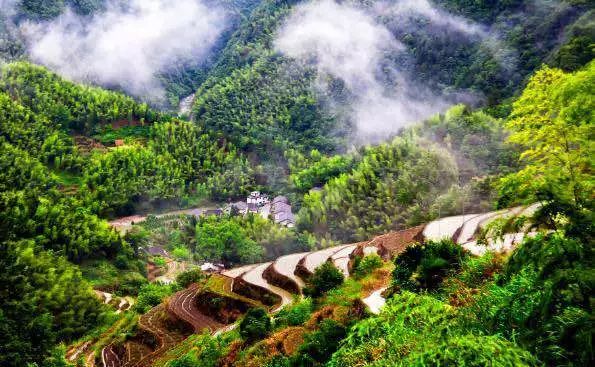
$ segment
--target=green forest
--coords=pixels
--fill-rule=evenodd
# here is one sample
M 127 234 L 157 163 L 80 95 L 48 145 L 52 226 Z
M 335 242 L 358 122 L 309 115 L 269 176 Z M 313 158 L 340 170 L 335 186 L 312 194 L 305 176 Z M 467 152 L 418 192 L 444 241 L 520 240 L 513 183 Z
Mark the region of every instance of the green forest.
M 254 0 L 183 0 L 226 11 L 226 24 L 204 58 L 189 61 L 175 60 L 154 76 L 164 91 L 162 103 L 127 93 L 124 85 L 105 85 L 68 78 L 31 56 L 28 30 L 71 15 L 86 20 L 112 15 L 115 2 L 103 0 L 12 0 L 0 4 L 0 269 L 0 367 L 110 366 L 211 367 L 484 366 L 591 366 L 595 362 L 593 218 L 595 185 L 595 7 L 589 0 L 448 0 L 416 1 Z M 292 15 L 326 2 L 365 14 L 401 46 L 399 53 L 384 52 L 373 76 L 386 90 L 403 87 L 394 70 L 407 74 L 408 85 L 423 86 L 445 103 L 441 111 L 402 125 L 374 141 L 360 140 L 358 120 L 352 114 L 356 96 L 339 74 L 324 75 L 312 64 L 303 64 L 280 51 L 276 41 Z M 436 239 L 423 232 L 445 217 L 464 219 L 447 237 Z M 247 196 L 256 191 L 273 200 L 264 215 L 245 203 Z M 289 225 L 277 218 L 274 198 L 282 198 L 296 220 Z M 477 228 L 462 242 L 457 239 L 475 219 Z M 410 11 L 407 18 L 387 10 L 391 4 Z M 301 17 L 304 27 L 333 27 Z M 179 112 L 178 104 L 190 96 L 190 109 Z M 493 249 L 511 238 L 508 249 Z M 162 0 L 147 0 L 147 6 L 158 6 Z

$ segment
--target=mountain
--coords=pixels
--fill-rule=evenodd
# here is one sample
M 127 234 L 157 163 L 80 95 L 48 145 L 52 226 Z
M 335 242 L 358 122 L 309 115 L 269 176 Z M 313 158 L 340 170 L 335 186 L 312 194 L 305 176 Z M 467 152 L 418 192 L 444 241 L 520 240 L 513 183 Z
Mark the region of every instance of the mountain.
M 592 366 L 593 234 L 593 136 L 595 81 L 593 3 L 579 0 L 435 1 L 236 0 L 0 1 L 0 259 L 0 366 L 425 366 L 429 365 Z M 192 108 L 179 114 L 181 99 Z

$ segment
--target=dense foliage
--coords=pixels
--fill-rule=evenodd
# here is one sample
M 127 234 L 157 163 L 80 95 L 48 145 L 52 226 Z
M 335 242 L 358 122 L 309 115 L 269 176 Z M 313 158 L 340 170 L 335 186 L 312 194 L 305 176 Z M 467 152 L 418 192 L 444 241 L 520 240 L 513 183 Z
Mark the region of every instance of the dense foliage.
M 510 257 L 489 254 L 475 259 L 449 241 L 412 246 L 387 265 L 379 256 L 355 257 L 350 279 L 328 261 L 311 275 L 304 293 L 311 296 L 284 308 L 271 319 L 264 309 L 250 309 L 236 330 L 222 336 L 194 335 L 170 366 L 222 365 L 271 366 L 424 366 L 431 365 L 502 366 L 593 365 L 593 135 L 595 83 L 593 3 L 581 0 L 548 1 L 436 0 L 431 4 L 481 23 L 473 25 L 463 19 L 453 18 L 472 31 L 436 25 L 422 13 L 403 20 L 389 15 L 376 17 L 405 48 L 408 57 L 384 54 L 378 78 L 388 90 L 396 85 L 385 70 L 398 69 L 442 97 L 473 96 L 489 107 L 480 111 L 459 104 L 374 146 L 347 149 L 354 127 L 342 109 L 350 97 L 340 80 L 326 80 L 333 87 L 325 91 L 313 87 L 321 75 L 276 52 L 274 36 L 299 0 L 227 0 L 220 2 L 230 14 L 228 27 L 205 62 L 176 64 L 161 75 L 170 105 L 197 91 L 189 122 L 175 119 L 121 93 L 73 83 L 25 60 L 4 64 L 4 60 L 25 59 L 24 22 L 48 22 L 68 9 L 87 17 L 104 10 L 105 0 L 18 0 L 12 14 L 0 8 L 0 336 L 0 366 L 65 366 L 64 350 L 55 346 L 82 338 L 107 344 L 116 314 L 108 314 L 90 286 L 119 295 L 137 295 L 134 307 L 125 314 L 131 328 L 139 314 L 150 310 L 180 288 L 207 279 L 198 269 L 182 273 L 172 285 L 149 283 L 142 249 L 152 245 L 165 249 L 175 260 L 224 262 L 228 266 L 272 260 L 284 254 L 307 251 L 322 243 L 359 241 L 387 231 L 424 223 L 436 217 L 540 201 L 533 228 L 550 230 L 524 241 Z M 150 217 L 121 237 L 104 219 L 163 207 L 213 205 L 242 198 L 253 189 L 288 196 L 299 211 L 298 229 L 285 228 L 257 215 Z M 360 299 L 391 282 L 388 303 L 379 315 L 370 317 Z M 348 4 L 374 10 L 381 2 L 353 0 Z M 129 329 L 113 334 L 122 339 L 132 336 Z M 164 258 L 154 257 L 155 265 L 165 265 Z
M 392 286 L 398 290 L 406 290 L 419 292 L 423 290 L 428 291 L 433 291 L 440 287 L 443 280 L 450 272 L 456 271 L 460 268 L 461 264 L 468 256 L 460 245 L 455 244 L 450 241 L 445 240 L 440 242 L 430 242 L 422 244 L 416 244 L 407 248 L 395 261 L 395 269 L 393 272 L 393 282 Z
M 261 339 L 267 336 L 271 329 L 271 321 L 268 315 L 266 310 L 262 308 L 253 308 L 248 311 L 245 316 L 240 323 L 239 327 L 241 336 L 249 341 Z
M 304 288 L 304 294 L 313 297 L 319 297 L 323 294 L 341 285 L 344 280 L 344 276 L 342 272 L 330 262 L 325 262 L 315 270 L 311 277 L 308 280 L 307 288 Z
M 0 274 L 0 364 L 4 366 L 23 366 L 33 362 L 42 363 L 57 342 L 76 339 L 96 326 L 105 311 L 87 283 L 83 279 L 79 270 L 64 259 L 49 252 L 36 249 L 33 241 L 25 241 L 0 243 L 0 265 L 3 270 Z
M 519 145 L 525 149 L 521 157 L 525 164 L 522 170 L 508 176 L 503 185 L 503 198 L 509 200 L 514 197 L 535 200 L 545 193 L 549 193 L 559 200 L 581 207 L 589 200 L 594 189 L 592 177 L 595 148 L 593 141 L 593 121 L 595 121 L 595 61 L 576 73 L 565 73 L 560 70 L 545 68 L 535 74 L 519 99 L 514 104 L 508 126 L 513 132 L 508 141 Z M 514 193 L 508 192 L 514 188 Z

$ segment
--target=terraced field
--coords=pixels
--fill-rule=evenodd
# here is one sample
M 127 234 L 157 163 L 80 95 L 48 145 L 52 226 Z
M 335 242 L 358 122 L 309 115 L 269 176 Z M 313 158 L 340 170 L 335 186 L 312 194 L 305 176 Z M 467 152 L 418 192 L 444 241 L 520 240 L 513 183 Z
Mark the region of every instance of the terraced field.
M 273 311 L 275 311 L 291 303 L 293 299 L 293 295 L 286 290 L 271 284 L 262 276 L 264 272 L 273 262 L 268 262 L 259 265 L 244 274 L 242 277 L 243 280 L 251 284 L 264 289 L 280 297 L 281 301 L 280 305 Z
M 190 287 L 173 295 L 168 304 L 168 311 L 180 319 L 185 321 L 193 327 L 195 333 L 202 333 L 205 329 L 213 332 L 224 326 L 224 325 L 201 313 L 197 305 L 197 298 L 199 294 L 198 284 L 192 284 Z
M 348 245 L 331 255 L 331 259 L 335 266 L 340 270 L 341 270 L 344 276 L 347 277 L 349 276 L 349 263 L 351 254 L 354 252 L 358 245 L 359 244 L 351 244 L 353 245 Z
M 262 304 L 253 298 L 238 294 L 239 288 L 247 286 L 256 289 L 256 295 L 267 292 L 279 298 L 279 302 L 269 308 L 274 312 L 293 301 L 294 296 L 299 296 L 306 282 L 306 278 L 325 262 L 333 262 L 346 276 L 350 276 L 350 260 L 356 255 L 365 255 L 377 253 L 388 259 L 397 255 L 413 243 L 446 238 L 452 239 L 474 254 L 481 255 L 487 251 L 508 252 L 526 236 L 536 233 L 514 233 L 506 234 L 501 238 L 488 239 L 488 246 L 479 245 L 476 238 L 481 229 L 497 218 L 513 218 L 519 215 L 530 214 L 536 210 L 536 205 L 478 214 L 472 214 L 442 218 L 425 225 L 377 236 L 370 241 L 347 245 L 341 245 L 312 252 L 291 254 L 279 258 L 273 262 L 248 265 L 227 270 L 218 275 L 213 275 L 209 283 L 216 285 L 211 294 L 227 297 L 233 302 L 242 302 L 250 308 Z M 177 321 L 189 326 L 192 332 L 197 333 L 207 330 L 215 334 L 234 328 L 233 320 L 226 325 L 205 314 L 205 310 L 199 307 L 200 288 L 195 284 L 171 296 L 168 301 L 152 309 L 139 319 L 138 326 L 141 336 L 127 341 L 120 347 L 110 344 L 102 350 L 101 360 L 104 367 L 140 367 L 149 366 L 158 358 L 184 340 L 190 332 L 186 333 L 170 324 Z M 373 313 L 378 313 L 385 302 L 381 293 L 387 288 L 383 287 L 372 291 L 363 301 Z M 104 301 L 113 303 L 111 295 L 105 294 L 98 294 Z M 119 306 L 125 305 L 120 301 Z
M 310 273 L 314 273 L 315 269 L 317 268 L 329 259 L 333 255 L 348 245 L 340 245 L 342 246 L 337 246 L 313 252 L 304 257 L 302 264 L 305 269 Z
M 304 288 L 305 283 L 299 276 L 295 275 L 295 271 L 297 264 L 309 253 L 298 253 L 284 256 L 277 259 L 273 264 L 274 270 L 280 275 L 286 277 L 292 281 L 297 285 L 300 290 Z

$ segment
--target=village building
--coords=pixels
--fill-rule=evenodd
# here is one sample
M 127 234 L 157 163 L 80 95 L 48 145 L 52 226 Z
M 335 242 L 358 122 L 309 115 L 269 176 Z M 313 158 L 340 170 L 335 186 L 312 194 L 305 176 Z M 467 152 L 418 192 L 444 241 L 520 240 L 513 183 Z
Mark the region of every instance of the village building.
M 225 208 L 225 213 L 230 214 L 232 210 L 232 208 L 235 208 L 236 212 L 240 215 L 244 215 L 247 213 L 248 209 L 248 205 L 246 201 L 239 201 L 227 205 Z
M 200 265 L 200 270 L 204 272 L 211 273 L 218 273 L 225 269 L 223 264 L 216 264 L 208 262 L 204 263 Z
M 254 191 L 250 193 L 245 202 L 240 201 L 226 205 L 225 212 L 229 214 L 234 207 L 239 215 L 245 215 L 249 213 L 258 214 L 265 219 L 270 219 L 277 223 L 291 228 L 295 226 L 295 217 L 292 212 L 292 208 L 287 197 L 283 196 L 277 196 L 271 201 L 267 194 L 262 194 L 258 191 Z
M 278 196 L 273 199 L 271 205 L 270 214 L 272 217 L 274 222 L 291 228 L 295 226 L 295 217 L 292 212 L 292 208 L 288 200 L 285 196 Z

